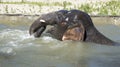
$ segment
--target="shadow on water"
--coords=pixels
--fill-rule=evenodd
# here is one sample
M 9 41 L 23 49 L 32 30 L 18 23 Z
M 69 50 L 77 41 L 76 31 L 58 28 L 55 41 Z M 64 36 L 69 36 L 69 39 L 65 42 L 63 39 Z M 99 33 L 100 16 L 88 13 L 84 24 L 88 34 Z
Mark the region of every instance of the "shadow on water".
M 73 41 L 59 41 L 51 37 L 46 35 L 46 33 L 43 34 L 42 37 L 37 39 L 29 35 L 28 32 L 29 27 L 31 24 L 37 17 L 32 16 L 26 17 L 21 16 L 17 17 L 11 16 L 12 17 L 3 16 L 3 17 L 1 15 L 0 20 L 0 67 L 119 67 L 120 65 L 120 47 L 112 46 L 101 45 L 92 43 L 88 43 Z M 120 36 L 119 38 L 120 32 L 119 18 L 118 17 L 116 21 L 116 18 L 104 18 L 94 17 L 92 18 L 98 30 L 106 36 L 115 41 L 120 42 Z M 103 20 L 102 21 L 102 22 L 99 21 Z M 3 18 L 4 17 L 4 21 Z M 14 19 L 11 19 L 12 18 Z M 111 22 L 108 22 L 109 21 Z

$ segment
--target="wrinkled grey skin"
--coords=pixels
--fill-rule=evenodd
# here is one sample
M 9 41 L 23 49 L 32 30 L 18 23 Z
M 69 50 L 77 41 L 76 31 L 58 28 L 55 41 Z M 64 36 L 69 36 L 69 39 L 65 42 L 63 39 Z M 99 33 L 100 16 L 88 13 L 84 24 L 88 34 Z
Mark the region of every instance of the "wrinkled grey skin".
M 70 22 L 70 24 L 72 20 L 81 20 L 82 23 L 85 29 L 85 36 L 84 41 L 87 42 L 92 42 L 102 44 L 110 45 L 114 45 L 117 44 L 113 41 L 109 39 L 100 33 L 95 27 L 90 17 L 87 13 L 77 10 L 71 10 L 69 14 L 66 15 L 71 19 L 67 22 Z M 76 19 L 72 18 L 74 17 L 77 16 L 77 18 Z
M 49 33 L 55 38 L 59 40 L 62 40 L 63 35 L 67 29 L 71 28 L 77 23 L 79 22 L 77 21 L 81 21 L 78 23 L 82 24 L 85 30 L 84 39 L 83 41 L 86 42 L 91 42 L 100 44 L 111 45 L 120 45 L 120 44 L 113 41 L 109 39 L 100 33 L 95 27 L 89 15 L 86 13 L 79 10 L 69 10 L 71 11 L 63 10 L 59 10 L 61 11 L 57 11 L 46 14 L 41 15 L 41 17 L 36 20 L 31 26 L 29 31 L 31 36 L 31 34 L 34 34 L 35 37 L 40 37 L 40 36 L 44 30 L 45 30 L 47 25 L 50 25 L 55 26 L 51 28 L 46 32 Z M 40 19 L 45 20 L 44 22 L 39 20 L 42 20 Z M 64 24 L 62 26 L 62 23 L 66 23 Z
M 66 26 L 62 27 L 60 26 L 60 22 L 61 22 L 65 21 L 63 19 L 65 18 L 65 14 L 69 11 L 65 10 L 59 10 L 61 11 L 57 11 L 45 14 L 41 15 L 41 17 L 34 21 L 34 22 L 31 26 L 29 30 L 30 35 L 33 34 L 34 34 L 35 37 L 40 37 L 42 33 L 46 28 L 47 25 L 50 25 L 55 26 L 47 31 L 49 32 L 47 33 L 51 33 L 56 39 L 61 40 L 64 32 L 66 31 L 64 30 L 68 27 Z M 40 20 L 45 20 L 45 22 L 41 22 Z M 52 31 L 55 30 L 57 31 Z

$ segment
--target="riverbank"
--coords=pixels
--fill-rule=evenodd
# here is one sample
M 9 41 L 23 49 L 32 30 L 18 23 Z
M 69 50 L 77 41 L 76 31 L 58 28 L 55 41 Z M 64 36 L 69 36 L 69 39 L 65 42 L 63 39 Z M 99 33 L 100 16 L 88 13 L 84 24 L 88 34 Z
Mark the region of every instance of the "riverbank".
M 5 15 L 0 15 L 0 22 L 1 20 L 0 24 L 7 25 L 5 24 L 9 24 L 11 26 L 18 26 L 19 24 L 23 24 L 23 26 L 30 26 L 32 22 L 33 23 L 38 17 L 39 19 L 39 15 L 25 15 L 19 14 L 21 15 L 14 14 L 10 15 L 9 14 Z M 120 26 L 120 21 L 119 23 L 120 19 L 120 16 L 91 16 L 92 19 L 94 24 L 112 24 L 118 26 Z M 100 21 L 103 20 L 107 20 L 103 22 Z M 4 20 L 3 21 L 3 19 L 4 19 Z M 96 21 L 97 21 L 97 22 L 96 23 Z
M 78 2 L 79 0 L 74 1 L 76 2 L 69 1 L 53 2 L 54 1 L 48 2 L 50 1 L 46 2 L 48 1 L 44 2 L 1 2 L 0 5 L 0 14 L 16 14 L 31 15 L 40 15 L 42 13 L 47 13 L 49 12 L 58 10 L 63 9 L 68 9 L 66 10 L 74 9 L 78 9 L 86 12 L 90 14 L 91 15 L 120 15 L 120 1 L 114 0 L 116 1 L 111 0 L 105 1 L 96 1 L 98 0 L 92 1 L 82 1 Z

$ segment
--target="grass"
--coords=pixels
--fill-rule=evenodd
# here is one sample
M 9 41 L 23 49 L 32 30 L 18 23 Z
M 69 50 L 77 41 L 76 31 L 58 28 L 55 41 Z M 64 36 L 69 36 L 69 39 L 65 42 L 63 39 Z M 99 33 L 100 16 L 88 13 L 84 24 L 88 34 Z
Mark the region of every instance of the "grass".
M 63 7 L 63 8 L 68 10 L 73 9 L 78 9 L 86 12 L 90 14 L 99 15 L 120 15 L 120 2 L 118 1 L 113 1 L 115 0 L 104 3 L 102 2 L 94 3 L 89 3 L 91 4 L 88 3 L 80 5 L 77 5 L 77 6 L 73 4 L 70 2 L 65 1 L 63 2 L 55 2 L 51 3 L 45 2 L 0 2 L 0 4 L 24 4 L 37 5 L 41 7 L 44 6 L 59 6 Z M 70 6 L 75 6 L 72 8 L 68 6 Z M 6 7 L 6 12 L 8 10 Z
M 33 5 L 46 6 L 64 6 L 73 5 L 69 2 L 65 1 L 61 2 L 63 3 L 59 2 L 55 2 L 51 3 L 45 2 L 0 2 L 0 4 L 28 4 Z
M 78 7 L 78 9 L 82 10 L 91 14 L 96 12 L 97 15 L 120 15 L 120 2 L 118 1 L 109 1 L 111 2 L 101 3 L 103 2 L 92 4 L 84 4 Z

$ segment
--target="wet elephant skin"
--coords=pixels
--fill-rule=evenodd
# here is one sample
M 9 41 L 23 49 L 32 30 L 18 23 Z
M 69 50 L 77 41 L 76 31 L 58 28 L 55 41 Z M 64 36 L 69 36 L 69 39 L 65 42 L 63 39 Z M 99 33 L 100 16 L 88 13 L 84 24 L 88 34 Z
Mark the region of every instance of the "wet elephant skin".
M 47 33 L 49 33 L 55 38 L 62 41 L 67 40 L 77 40 L 85 42 L 90 42 L 99 44 L 112 45 L 118 45 L 120 44 L 113 41 L 106 37 L 97 30 L 94 25 L 92 21 L 90 16 L 86 13 L 82 11 L 78 10 L 69 10 L 71 11 L 64 10 L 60 10 L 58 11 L 52 12 L 45 14 L 41 15 L 40 18 L 39 18 L 31 25 L 30 30 L 29 29 L 30 34 L 35 34 L 33 33 L 39 32 L 33 36 L 37 37 L 36 35 L 40 35 L 38 37 L 40 37 L 40 36 L 44 30 L 45 30 L 47 25 L 49 25 L 53 26 L 52 28 L 48 29 Z M 75 37 L 79 36 L 78 37 L 78 38 Z

